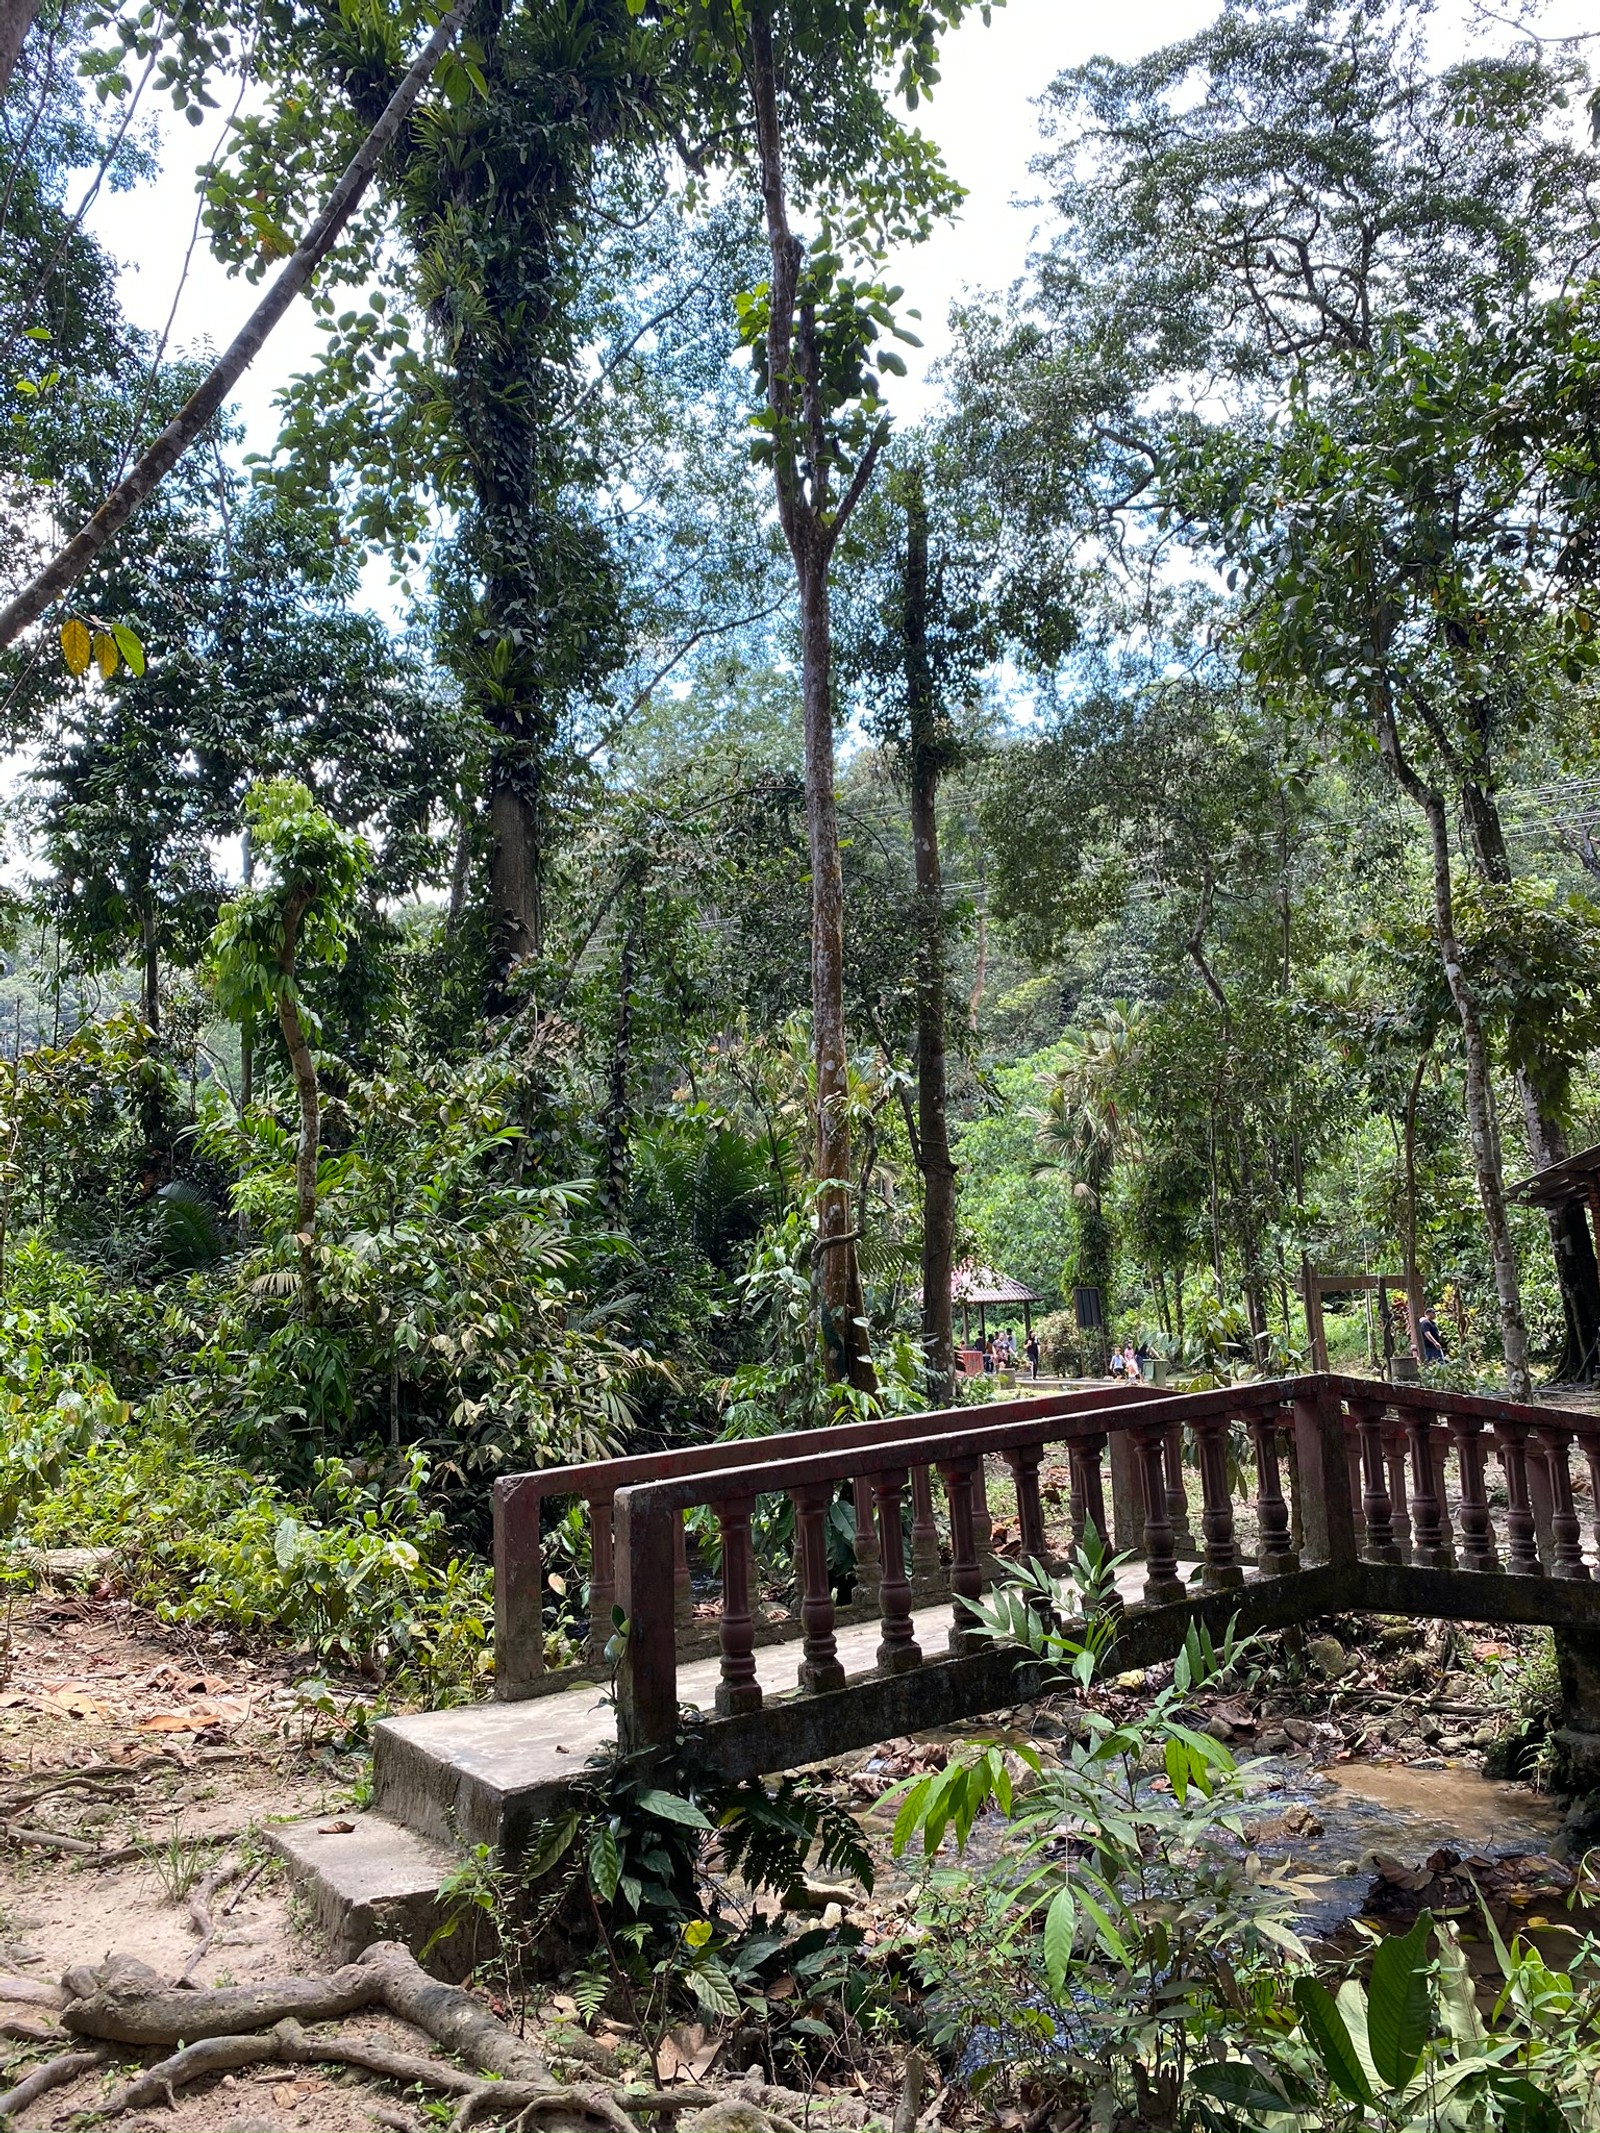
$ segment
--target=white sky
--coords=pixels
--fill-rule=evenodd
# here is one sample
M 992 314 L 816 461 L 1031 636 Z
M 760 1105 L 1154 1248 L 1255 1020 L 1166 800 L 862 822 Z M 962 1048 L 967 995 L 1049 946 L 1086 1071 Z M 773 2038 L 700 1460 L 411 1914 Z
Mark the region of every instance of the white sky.
M 924 373 L 946 344 L 945 322 L 951 301 L 965 288 L 1002 289 L 1021 272 L 1035 225 L 1035 213 L 1017 203 L 1034 189 L 1027 165 L 1039 142 L 1034 100 L 1057 71 L 1100 53 L 1125 60 L 1196 31 L 1216 12 L 1216 0 L 1126 0 L 1109 15 L 1073 0 L 1007 0 L 986 28 L 975 14 L 946 42 L 940 89 L 919 117 L 970 194 L 961 218 L 896 263 L 907 305 L 921 310 L 924 350 L 895 396 L 897 412 L 915 418 L 929 403 Z M 123 265 L 122 298 L 133 320 L 157 332 L 164 328 L 183 269 L 195 213 L 193 163 L 216 139 L 218 118 L 201 129 L 177 122 L 167 129 L 167 160 L 159 182 L 122 195 L 104 194 L 90 217 L 91 227 Z M 260 295 L 260 288 L 230 277 L 213 262 L 201 239 L 180 301 L 170 349 L 226 344 Z M 267 450 L 276 434 L 273 395 L 317 351 L 309 307 L 303 299 L 278 327 L 236 396 L 249 449 Z M 1545 34 L 1595 32 L 1594 0 L 1553 0 L 1539 21 Z M 1439 46 L 1461 48 L 1472 0 L 1446 0 L 1436 19 Z

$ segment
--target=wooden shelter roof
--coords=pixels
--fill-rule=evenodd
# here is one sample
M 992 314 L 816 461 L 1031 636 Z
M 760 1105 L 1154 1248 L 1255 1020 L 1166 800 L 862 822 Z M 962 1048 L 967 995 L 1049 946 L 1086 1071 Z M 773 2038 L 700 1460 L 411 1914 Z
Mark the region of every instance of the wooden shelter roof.
M 951 1279 L 951 1299 L 954 1304 L 980 1305 L 1033 1304 L 1040 1300 L 1038 1294 L 1025 1284 L 994 1269 L 968 1261 L 953 1267 Z
M 1582 1151 L 1540 1171 L 1508 1188 L 1507 1198 L 1521 1204 L 1557 1208 L 1574 1200 L 1589 1201 L 1592 1190 L 1592 1181 L 1600 1177 L 1600 1145 Z

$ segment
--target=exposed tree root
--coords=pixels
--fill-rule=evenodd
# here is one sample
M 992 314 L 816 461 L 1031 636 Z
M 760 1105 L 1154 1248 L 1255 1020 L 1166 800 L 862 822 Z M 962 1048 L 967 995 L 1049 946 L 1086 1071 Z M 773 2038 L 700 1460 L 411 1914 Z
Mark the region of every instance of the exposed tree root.
M 201 1939 L 176 1980 L 178 1987 L 188 1988 L 195 1971 L 209 1950 L 219 1928 L 209 1905 L 219 1889 L 237 1878 L 244 1872 L 244 1861 L 227 1856 L 201 1878 L 188 1893 L 188 1908 L 191 1922 Z
M 32 2018 L 16 2016 L 0 2016 L 0 2039 L 34 2045 L 58 2041 L 63 2034 L 55 2023 L 45 2023 Z
M 20 2005 L 39 2006 L 56 2012 L 65 2006 L 70 1995 L 62 1986 L 43 1980 L 10 1975 L 0 1975 L 0 2000 Z
M 78 2050 L 61 2055 L 32 2070 L 21 2082 L 0 2096 L 0 2121 L 6 2120 L 43 2094 L 66 2085 L 105 2064 L 113 2056 L 106 2048 Z
M 127 2046 L 181 2045 L 176 2051 L 123 2086 L 94 2115 L 108 2117 L 165 2100 L 190 2083 L 249 2065 L 277 2062 L 336 2065 L 360 2069 L 408 2088 L 419 2085 L 458 2100 L 455 2133 L 483 2120 L 512 2118 L 519 2133 L 637 2133 L 641 2118 L 691 2114 L 685 2124 L 704 2133 L 795 2133 L 790 2123 L 750 2097 L 734 2101 L 703 2089 L 660 2089 L 554 2081 L 541 2054 L 498 2021 L 470 1993 L 429 1976 L 401 1944 L 386 1941 L 369 1948 L 359 1961 L 327 1976 L 271 1979 L 249 1986 L 192 1990 L 169 1986 L 147 1965 L 122 1955 L 68 1972 L 64 2027 L 76 2034 Z M 422 2032 L 474 2071 L 396 2049 L 380 2038 L 358 2036 L 309 2037 L 303 2023 L 335 2022 L 359 2009 L 379 2006 Z

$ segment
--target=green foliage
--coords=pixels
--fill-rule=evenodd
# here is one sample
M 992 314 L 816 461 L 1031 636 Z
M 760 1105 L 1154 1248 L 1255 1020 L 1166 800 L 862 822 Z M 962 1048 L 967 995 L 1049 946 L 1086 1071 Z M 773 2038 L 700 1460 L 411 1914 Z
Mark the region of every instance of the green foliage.
M 298 967 L 340 968 L 345 958 L 356 921 L 355 897 L 371 865 L 365 841 L 339 825 L 302 783 L 276 778 L 252 787 L 245 800 L 245 815 L 260 861 L 274 878 L 260 886 L 249 886 L 228 900 L 211 941 L 218 1003 L 224 1014 L 241 1020 L 272 1015 L 283 998 L 299 1002 Z

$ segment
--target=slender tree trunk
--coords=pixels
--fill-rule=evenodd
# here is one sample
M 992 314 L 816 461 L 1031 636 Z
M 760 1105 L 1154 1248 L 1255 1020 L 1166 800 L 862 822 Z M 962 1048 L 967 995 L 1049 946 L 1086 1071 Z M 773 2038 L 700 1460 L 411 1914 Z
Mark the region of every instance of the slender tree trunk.
M 0 95 L 6 89 L 20 53 L 25 36 L 37 13 L 39 0 L 0 0 Z
M 464 912 L 470 875 L 475 811 L 472 802 L 464 801 L 458 821 L 452 865 L 446 927 L 447 934 L 458 930 Z
M 1423 1075 L 1432 1049 L 1422 1051 L 1408 1089 L 1403 1125 L 1403 1147 L 1406 1218 L 1404 1274 L 1407 1298 L 1410 1342 L 1413 1356 L 1420 1366 L 1423 1360 L 1420 1326 L 1424 1300 L 1418 1261 L 1418 1201 L 1416 1171 L 1417 1109 Z
M 245 325 L 196 390 L 81 529 L 0 613 L 0 646 L 8 645 L 79 579 L 107 543 L 150 496 L 175 463 L 200 436 L 339 237 L 361 201 L 384 152 L 405 121 L 466 16 L 471 0 L 462 0 L 439 23 L 338 182 L 327 203 Z M 0 8 L 14 8 L 19 0 L 0 0 Z
M 159 949 L 153 902 L 153 891 L 147 890 L 141 921 L 141 1016 L 152 1037 L 160 1038 L 159 966 Z
M 296 1089 L 300 1118 L 295 1167 L 296 1199 L 296 1243 L 298 1252 L 303 1316 L 310 1322 L 317 1310 L 317 1275 L 315 1255 L 315 1235 L 320 1124 L 319 1087 L 315 1061 L 298 1008 L 294 985 L 298 932 L 312 897 L 309 891 L 291 897 L 285 913 L 284 940 L 277 959 L 286 982 L 277 995 L 279 1021 Z
M 1384 703 L 1377 714 L 1380 748 L 1399 784 L 1423 813 L 1428 829 L 1432 861 L 1435 935 L 1462 1033 L 1467 1121 L 1479 1194 L 1489 1240 L 1508 1386 L 1512 1399 L 1529 1400 L 1533 1396 L 1526 1329 L 1504 1185 L 1502 1158 L 1487 1044 L 1476 996 L 1464 969 L 1455 926 L 1448 820 L 1443 796 L 1417 773 L 1402 752 L 1391 709 Z
M 614 1219 L 620 1220 L 627 1207 L 630 1112 L 628 1095 L 640 924 L 637 889 L 629 896 L 624 914 L 619 957 L 616 1013 L 604 1123 L 606 1154 L 605 1205 Z
M 914 469 L 907 483 L 907 548 L 903 596 L 910 774 L 910 803 L 917 904 L 918 960 L 916 978 L 918 1155 L 923 1181 L 922 1296 L 921 1328 L 930 1403 L 937 1408 L 951 1400 L 954 1373 L 951 1281 L 956 1219 L 956 1177 L 948 1135 L 946 1047 L 946 970 L 942 873 L 938 840 L 937 799 L 940 771 L 932 672 L 927 643 L 928 563 L 927 509 L 920 469 Z
M 850 1135 L 847 1111 L 848 1046 L 844 1005 L 843 891 L 836 805 L 828 574 L 832 551 L 855 500 L 870 477 L 877 446 L 867 448 L 845 497 L 835 506 L 829 496 L 830 453 L 816 322 L 799 294 L 803 246 L 788 223 L 776 62 L 770 6 L 758 3 L 749 10 L 746 68 L 754 115 L 760 187 L 771 262 L 767 338 L 768 399 L 774 420 L 774 467 L 779 515 L 794 564 L 800 601 L 806 812 L 812 883 L 811 982 L 816 1105 L 817 1251 L 824 1355 L 829 1375 L 865 1391 L 876 1390 L 857 1251 L 858 1225 L 852 1220 Z

